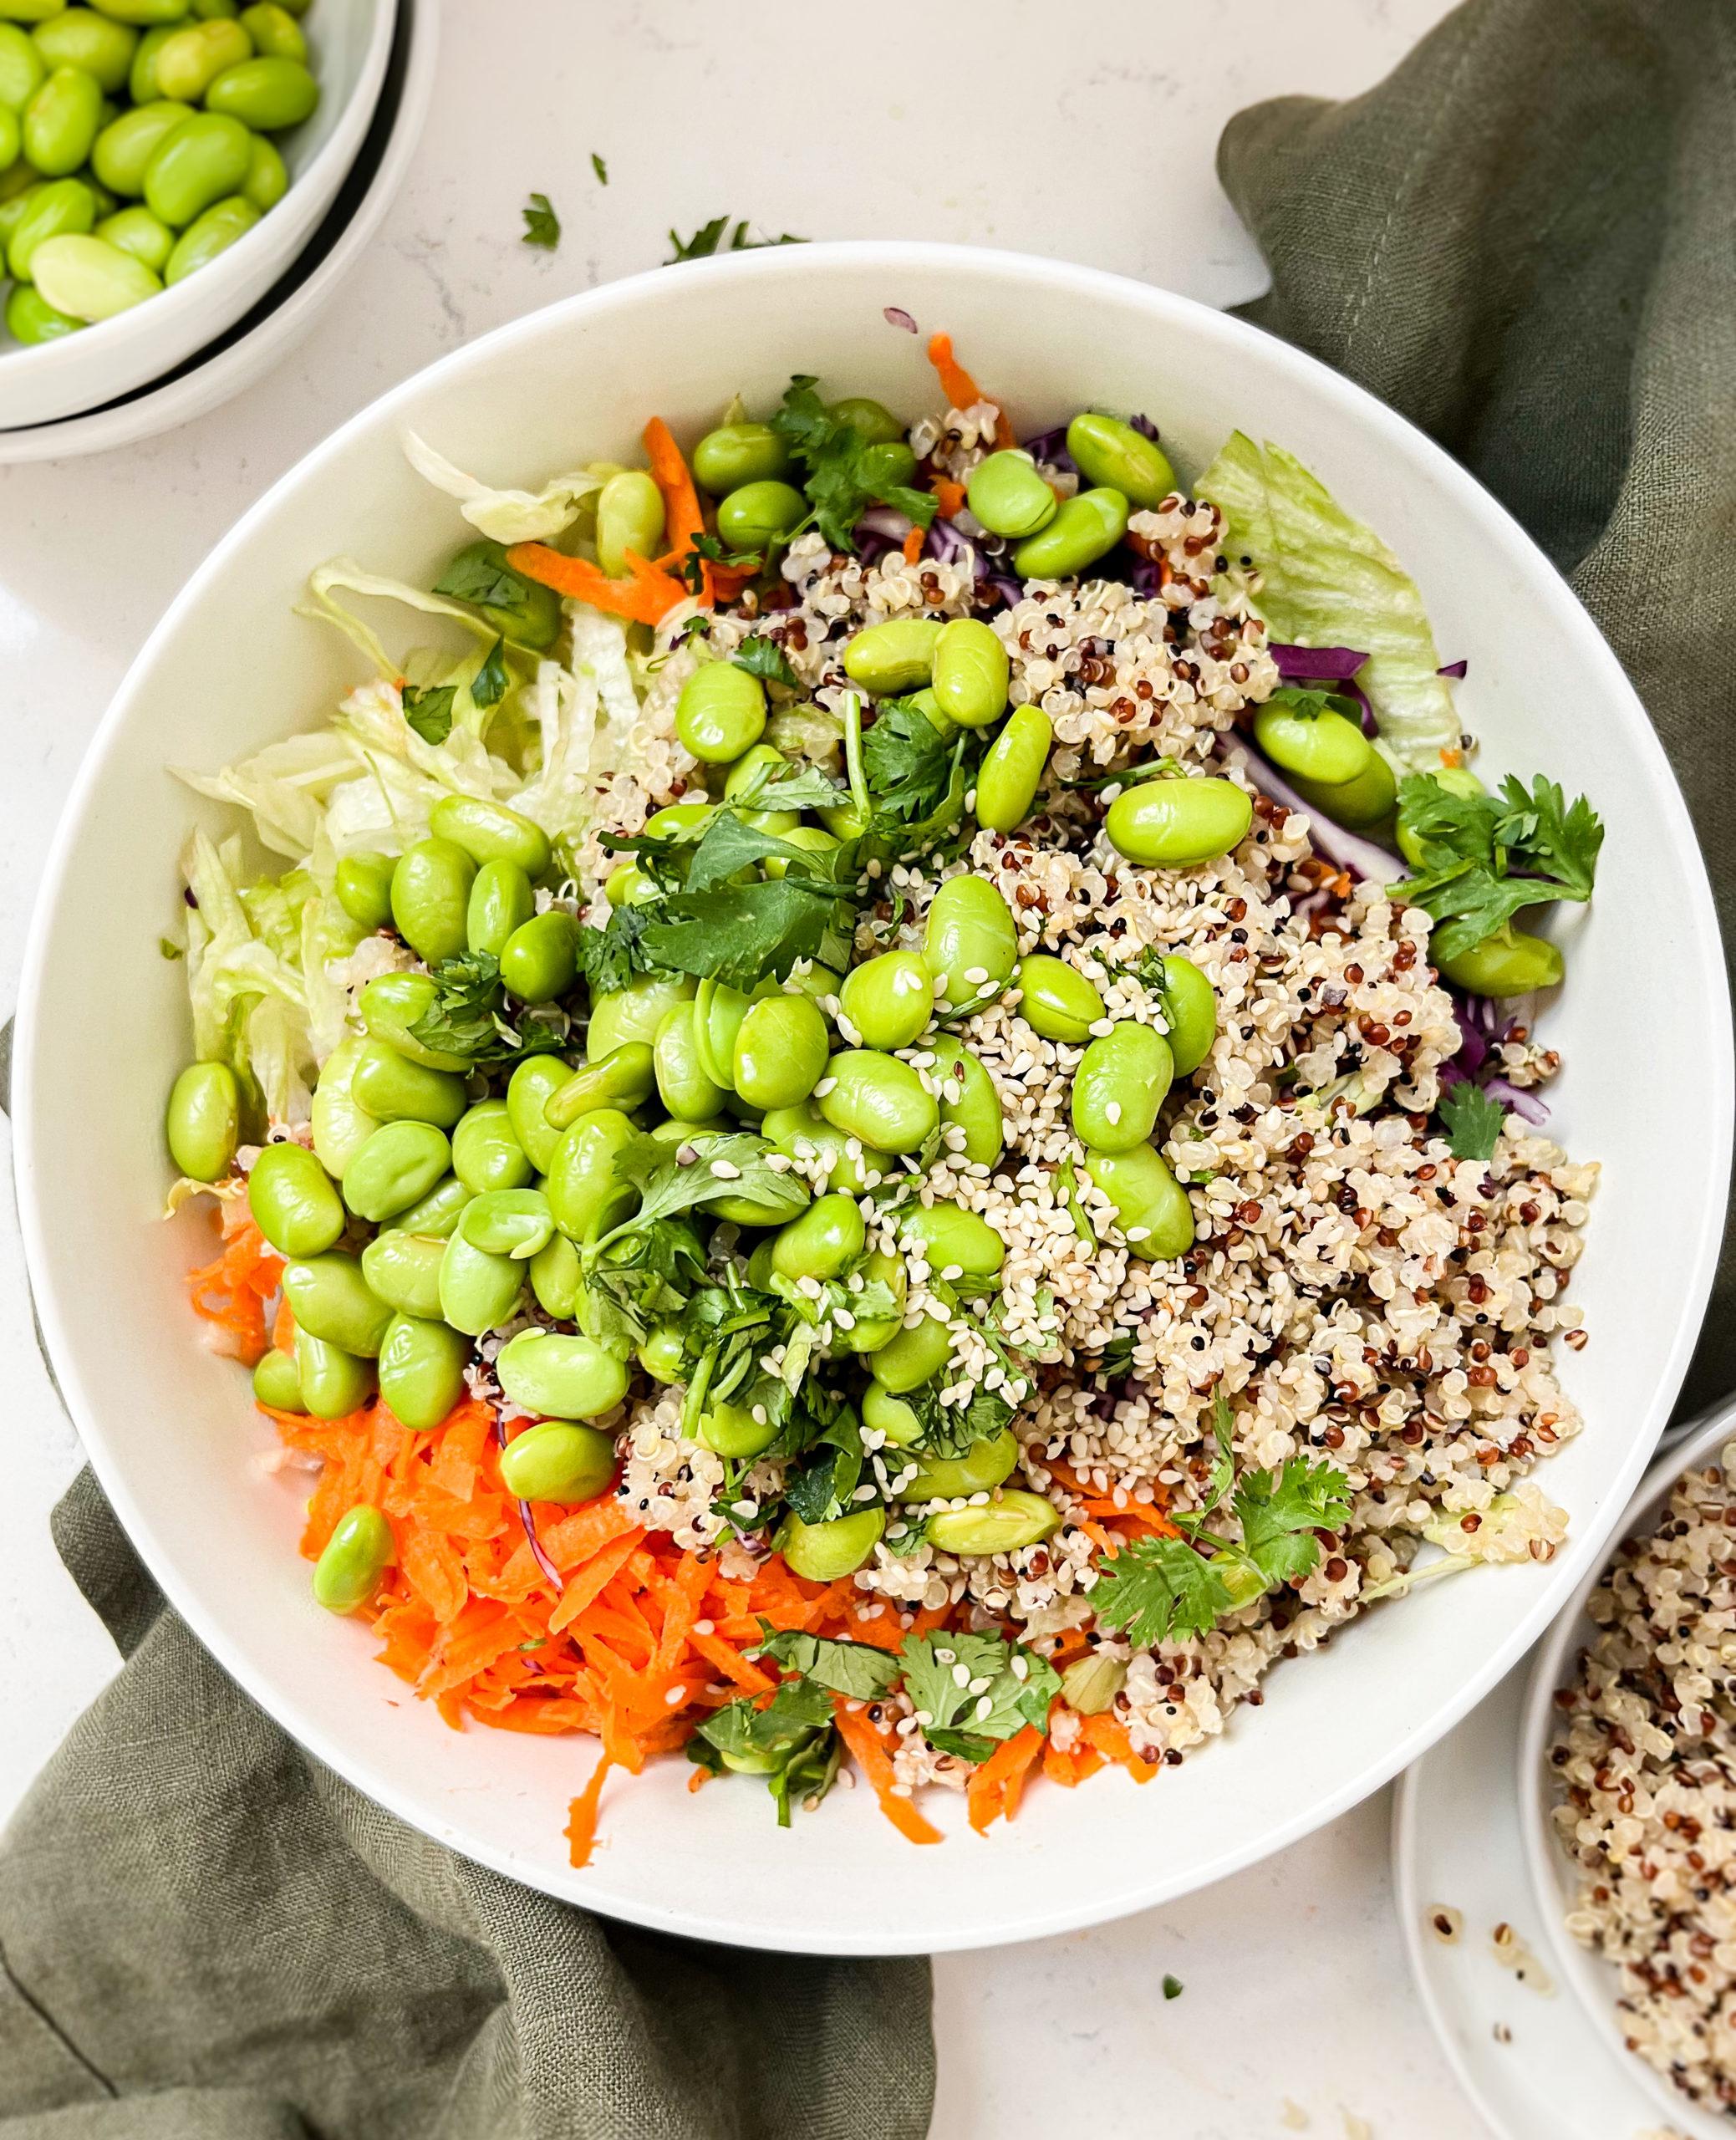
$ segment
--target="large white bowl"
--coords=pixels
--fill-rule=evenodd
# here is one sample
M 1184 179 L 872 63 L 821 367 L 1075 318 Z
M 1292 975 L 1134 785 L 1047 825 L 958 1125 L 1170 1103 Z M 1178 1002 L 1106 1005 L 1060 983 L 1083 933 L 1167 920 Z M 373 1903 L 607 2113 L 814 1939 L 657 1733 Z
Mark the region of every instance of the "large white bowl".
M 1652 729 L 1611 652 L 1540 551 L 1467 474 L 1372 398 L 1285 345 L 1192 303 L 1101 273 L 1033 258 L 922 244 L 784 248 L 654 273 L 574 298 L 499 330 L 383 397 L 287 476 L 216 549 L 154 634 L 111 709 L 79 782 L 47 876 L 24 979 L 17 1065 L 18 1162 L 24 1236 L 53 1363 L 101 1481 L 171 1601 L 217 1658 L 309 1750 L 405 1819 L 513 1877 L 619 1917 L 703 1937 L 801 1950 L 898 1952 L 978 1945 L 1051 1933 L 1164 1901 L 1248 1865 L 1341 1812 L 1416 1758 L 1507 1670 L 1596 1561 L 1668 1413 L 1699 1324 L 1720 1232 L 1731 1136 L 1732 1039 L 1717 927 L 1693 831 Z M 1471 660 L 1461 701 L 1494 772 L 1545 770 L 1591 793 L 1610 824 L 1596 904 L 1569 944 L 1570 980 L 1549 1029 L 1568 1062 L 1555 1098 L 1561 1134 L 1607 1169 L 1576 1287 L 1595 1335 L 1563 1368 L 1587 1428 L 1541 1475 L 1574 1519 L 1571 1542 L 1554 1563 L 1458 1577 L 1357 1624 L 1322 1653 L 1275 1670 L 1262 1710 L 1239 1713 L 1224 1740 L 1141 1788 L 1117 1772 L 1071 1794 L 1039 1784 L 1013 1825 L 979 1840 L 949 1801 L 944 1847 L 912 1850 L 858 1790 L 778 1832 L 763 1791 L 719 1785 L 693 1798 L 678 1760 L 608 1789 L 594 1866 L 571 1871 L 561 1830 L 595 1748 L 474 1729 L 455 1734 L 374 1660 L 368 1633 L 319 1612 L 296 1551 L 300 1495 L 249 1460 L 272 1439 L 237 1369 L 201 1353 L 182 1297 L 181 1271 L 209 1235 L 160 1225 L 162 1099 L 189 1047 L 180 971 L 156 950 L 177 912 L 175 857 L 196 806 L 165 766 L 216 765 L 322 716 L 360 672 L 345 642 L 293 612 L 308 569 L 339 551 L 424 584 L 466 531 L 401 458 L 406 425 L 497 483 L 532 484 L 579 458 L 631 455 L 653 411 L 690 441 L 736 391 L 763 407 L 798 370 L 914 411 L 934 400 L 921 343 L 883 322 L 888 305 L 952 331 L 961 355 L 1034 431 L 1090 403 L 1150 411 L 1184 470 L 1196 471 L 1235 425 L 1284 441 L 1385 535 L 1418 578 L 1445 653 Z M 1663 1164 L 1657 1123 L 1692 1125 L 1693 1163 Z
M 145 303 L 57 342 L 21 347 L 0 330 L 0 430 L 38 424 L 97 408 L 171 371 L 234 324 L 281 278 L 331 206 L 367 135 L 390 56 L 396 18 L 394 0 L 320 0 L 308 21 L 311 60 L 321 84 L 320 103 L 308 121 L 280 138 L 291 184 L 283 200 L 252 229 L 206 267 Z

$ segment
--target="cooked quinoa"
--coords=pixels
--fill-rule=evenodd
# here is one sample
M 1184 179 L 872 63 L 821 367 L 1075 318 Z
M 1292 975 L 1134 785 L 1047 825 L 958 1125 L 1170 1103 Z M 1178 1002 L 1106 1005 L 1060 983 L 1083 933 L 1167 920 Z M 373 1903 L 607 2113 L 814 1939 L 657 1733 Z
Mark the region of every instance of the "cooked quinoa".
M 1649 1536 L 1624 1540 L 1586 1607 L 1601 1632 L 1580 1654 L 1571 1681 L 1556 1694 L 1557 1729 L 1550 1750 L 1555 1831 L 1580 1871 L 1568 1929 L 1619 1970 L 1619 2005 L 1629 2048 L 1706 2109 L 1736 2113 L 1736 1906 L 1730 1884 L 1736 1858 L 1736 1441 L 1713 1464 L 1686 1473 Z

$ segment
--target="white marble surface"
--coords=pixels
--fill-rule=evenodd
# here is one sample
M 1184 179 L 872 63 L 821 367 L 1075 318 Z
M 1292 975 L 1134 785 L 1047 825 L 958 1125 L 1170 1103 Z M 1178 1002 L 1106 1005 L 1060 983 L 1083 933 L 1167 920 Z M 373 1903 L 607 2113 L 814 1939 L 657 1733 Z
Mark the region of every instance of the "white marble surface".
M 249 394 L 187 428 L 107 457 L 0 472 L 0 1013 L 11 1007 L 33 889 L 56 816 L 108 693 L 182 578 L 237 515 L 306 449 L 382 390 L 479 332 L 567 293 L 659 262 L 669 225 L 688 231 L 725 207 L 809 237 L 937 237 L 1072 257 L 1226 304 L 1258 290 L 1262 270 L 1212 175 L 1216 135 L 1238 106 L 1275 93 L 1352 94 L 1375 81 L 1445 10 L 1443 0 L 1244 0 L 1185 9 L 1155 0 L 883 1 L 874 14 L 814 0 L 446 0 L 441 82 L 409 184 L 360 268 L 309 339 Z M 1182 1904 L 1093 1932 L 938 1965 L 941 2078 L 936 2135 L 970 2140 L 1058 2118 L 1067 2131 L 1261 2140 L 1301 2132 L 1342 2140 L 1478 2140 L 1481 2123 L 1458 2096 L 1413 1997 L 1391 1915 L 1385 1796 L 1288 1854 Z M 109 1647 L 53 1557 L 45 1519 L 78 1462 L 77 1444 L 37 1358 L 10 1197 L 0 1214 L 0 1340 L 8 1367 L 6 1486 L 0 1499 L 0 1811 L 3 1815 L 114 1666 Z M 552 257 L 520 245 L 518 208 L 532 188 L 553 196 L 566 235 Z M 1169 2004 L 1158 1989 L 1167 1971 L 1186 1986 Z M 593 149 L 608 160 L 607 188 L 591 172 Z

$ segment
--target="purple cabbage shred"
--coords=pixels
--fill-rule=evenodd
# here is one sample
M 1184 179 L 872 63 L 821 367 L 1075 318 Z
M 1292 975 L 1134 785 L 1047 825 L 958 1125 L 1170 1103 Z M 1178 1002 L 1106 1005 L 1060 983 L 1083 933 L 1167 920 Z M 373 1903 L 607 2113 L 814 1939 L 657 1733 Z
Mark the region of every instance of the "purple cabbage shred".
M 1455 662 L 1441 666 L 1436 673 L 1442 677 L 1461 680 L 1468 674 L 1468 660 L 1462 659 Z
M 1023 449 L 1034 458 L 1062 473 L 1078 474 L 1077 467 L 1066 447 L 1067 425 L 1063 424 L 1022 441 Z
M 883 309 L 883 316 L 888 324 L 914 335 L 919 332 L 917 322 L 909 312 L 899 307 L 888 306 Z
M 530 1505 L 521 1499 L 515 1504 L 528 1546 L 542 1572 L 557 1593 L 563 1592 L 563 1582 L 561 1574 L 543 1547 L 537 1531 L 535 1520 Z M 497 1412 L 494 1419 L 494 1437 L 498 1446 L 503 1450 L 507 1444 L 505 1422 Z

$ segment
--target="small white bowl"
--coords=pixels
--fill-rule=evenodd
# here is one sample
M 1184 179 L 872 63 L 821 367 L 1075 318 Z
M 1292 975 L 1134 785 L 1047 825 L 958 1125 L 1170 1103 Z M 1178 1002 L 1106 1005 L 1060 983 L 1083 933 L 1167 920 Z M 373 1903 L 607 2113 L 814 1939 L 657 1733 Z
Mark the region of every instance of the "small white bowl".
M 1676 1439 L 1650 1471 L 1629 1508 L 1617 1536 L 1582 1582 L 1537 1650 L 1525 1692 L 1518 1757 L 1518 1806 L 1526 1867 L 1557 1970 L 1605 2041 L 1637 2078 L 1668 2123 L 1696 2140 L 1731 2140 L 1731 2120 L 1701 2108 L 1627 2046 L 1618 2003 L 1619 1969 L 1571 1936 L 1565 1922 L 1574 1900 L 1578 1870 L 1558 1840 L 1549 1814 L 1555 1801 L 1547 1755 L 1555 1735 L 1555 1694 L 1572 1679 L 1580 1652 L 1601 1631 L 1586 1608 L 1623 1541 L 1653 1530 L 1676 1484 L 1690 1470 L 1718 1460 L 1720 1450 L 1736 1434 L 1736 1403 L 1730 1403 L 1698 1424 L 1686 1439 Z
M 439 25 L 438 0 L 399 0 L 397 31 L 374 125 L 323 223 L 282 281 L 229 332 L 169 376 L 101 408 L 47 424 L 0 432 L 0 466 L 68 459 L 123 446 L 174 429 L 223 404 L 275 367 L 304 338 L 362 254 L 399 190 L 425 122 L 435 73 Z
M 322 87 L 320 102 L 311 119 L 281 140 L 291 183 L 283 198 L 256 226 L 205 268 L 130 310 L 56 342 L 26 348 L 0 334 L 0 430 L 40 424 L 101 406 L 169 373 L 224 333 L 277 282 L 330 206 L 365 140 L 381 92 L 396 23 L 393 0 L 322 0 L 308 19 L 312 61 Z

